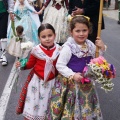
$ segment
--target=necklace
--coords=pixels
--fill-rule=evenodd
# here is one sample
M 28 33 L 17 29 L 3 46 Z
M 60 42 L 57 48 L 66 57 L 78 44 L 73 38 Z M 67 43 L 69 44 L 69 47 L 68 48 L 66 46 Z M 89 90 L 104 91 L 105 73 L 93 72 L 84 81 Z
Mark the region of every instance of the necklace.
M 89 48 L 86 42 L 82 45 L 81 46 L 81 52 L 83 53 L 83 57 L 86 57 L 89 51 Z
M 86 42 L 81 46 L 81 50 L 86 50 L 87 49 L 87 45 Z

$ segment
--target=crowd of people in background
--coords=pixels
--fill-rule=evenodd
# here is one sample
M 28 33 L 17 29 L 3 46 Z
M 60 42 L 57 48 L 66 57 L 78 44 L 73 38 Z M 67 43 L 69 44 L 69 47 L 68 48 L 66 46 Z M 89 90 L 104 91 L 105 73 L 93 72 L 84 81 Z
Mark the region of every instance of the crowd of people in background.
M 70 36 L 69 31 L 69 26 L 67 20 L 68 13 L 69 14 L 73 15 L 71 16 L 78 15 L 85 15 L 89 17 L 90 17 L 90 21 L 92 24 L 92 32 L 89 36 L 89 38 L 94 44 L 97 36 L 97 27 L 99 12 L 99 7 L 100 1 L 93 0 L 91 1 L 85 0 L 84 2 L 81 0 L 78 2 L 79 1 L 65 0 L 48 0 L 44 1 L 40 0 L 35 1 L 19 0 L 14 1 L 12 0 L 7 1 L 3 0 L 1 0 L 0 3 L 0 9 L 1 7 L 0 14 L 0 22 L 3 23 L 0 27 L 1 31 L 0 32 L 0 36 L 2 52 L 3 52 L 1 55 L 0 60 L 2 63 L 2 65 L 7 65 L 8 63 L 6 56 L 5 58 L 6 49 L 7 45 L 12 37 L 13 37 L 13 33 L 11 21 L 15 20 L 14 21 L 14 24 L 16 28 L 19 24 L 20 25 L 24 27 L 24 33 L 28 38 L 28 39 L 34 43 L 34 45 L 37 45 L 39 42 L 37 35 L 37 30 L 41 23 L 49 23 L 55 28 L 56 32 L 56 40 L 55 40 L 58 44 L 63 45 L 67 38 Z M 11 20 L 7 25 L 8 19 L 8 13 L 10 13 Z M 102 29 L 104 29 L 104 21 L 102 21 Z
M 99 100 L 95 89 L 92 80 L 83 84 L 81 82 L 84 78 L 82 73 L 85 66 L 89 63 L 91 59 L 95 57 L 95 50 L 96 46 L 99 47 L 101 55 L 106 49 L 104 44 L 101 38 L 97 37 L 100 2 L 100 0 L 45 0 L 47 1 L 39 0 L 34 1 L 22 0 L 0 0 L 0 31 L 1 53 L 0 60 L 4 66 L 8 64 L 5 54 L 9 45 L 9 54 L 13 45 L 11 40 L 15 40 L 15 44 L 19 41 L 20 43 L 28 41 L 32 42 L 34 46 L 30 53 L 30 57 L 24 64 L 22 67 L 20 61 L 16 62 L 16 68 L 20 67 L 21 70 L 32 69 L 28 76 L 28 77 L 21 92 L 20 97 L 16 111 L 17 114 L 23 114 L 25 120 L 37 120 L 35 119 L 44 120 L 61 120 L 65 119 L 70 120 L 102 120 L 102 114 L 100 109 Z M 104 29 L 104 20 L 102 16 L 102 22 L 101 29 Z M 8 15 L 10 15 L 10 22 L 8 22 Z M 19 35 L 18 27 L 22 31 Z M 25 39 L 24 41 L 24 36 L 26 36 Z M 69 14 L 70 18 L 68 19 Z

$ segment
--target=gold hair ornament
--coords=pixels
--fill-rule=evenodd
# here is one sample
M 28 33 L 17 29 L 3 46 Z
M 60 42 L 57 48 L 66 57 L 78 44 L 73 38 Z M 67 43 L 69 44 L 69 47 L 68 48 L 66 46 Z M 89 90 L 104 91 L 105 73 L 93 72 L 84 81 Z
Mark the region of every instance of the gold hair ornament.
M 89 22 L 90 20 L 91 19 L 87 16 L 81 15 L 76 15 L 74 16 L 68 15 L 68 20 L 70 23 L 72 19 L 77 16 L 82 16 L 88 20 Z

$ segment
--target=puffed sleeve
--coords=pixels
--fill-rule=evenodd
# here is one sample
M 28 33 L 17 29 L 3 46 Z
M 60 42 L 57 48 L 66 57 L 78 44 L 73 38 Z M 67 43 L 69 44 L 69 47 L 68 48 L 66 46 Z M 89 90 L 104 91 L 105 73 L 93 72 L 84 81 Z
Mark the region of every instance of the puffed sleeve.
M 70 48 L 68 46 L 64 46 L 61 51 L 57 62 L 56 67 L 59 73 L 68 78 L 72 75 L 76 74 L 69 68 L 67 66 L 68 63 L 71 58 L 72 54 Z

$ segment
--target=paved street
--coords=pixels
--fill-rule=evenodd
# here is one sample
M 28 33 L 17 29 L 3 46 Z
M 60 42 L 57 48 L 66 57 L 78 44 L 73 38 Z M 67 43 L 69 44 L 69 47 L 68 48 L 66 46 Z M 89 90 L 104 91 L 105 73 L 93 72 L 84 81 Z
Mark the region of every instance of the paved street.
M 106 93 L 102 90 L 101 91 L 100 86 L 97 85 L 98 95 L 100 99 L 101 108 L 103 115 L 104 120 L 120 120 L 120 81 L 119 83 L 120 75 L 120 52 L 119 54 L 120 48 L 120 25 L 117 24 L 117 11 L 113 10 L 104 10 L 105 20 L 105 30 L 102 31 L 102 35 L 101 36 L 103 40 L 108 47 L 108 48 L 105 54 L 105 58 L 111 63 L 115 65 L 116 69 L 116 73 L 117 73 L 116 77 L 113 81 L 115 85 L 114 84 L 114 88 L 112 92 Z M 1 96 L 0 101 L 0 120 L 9 120 L 21 120 L 24 118 L 20 115 L 16 115 L 15 112 L 15 110 L 19 96 L 20 90 L 21 92 L 21 87 L 26 79 L 27 75 L 28 75 L 29 71 L 22 71 L 20 75 L 20 80 L 18 88 L 16 93 L 15 87 L 14 86 L 11 92 L 10 92 L 12 84 L 12 83 L 10 80 L 8 83 L 8 79 L 11 80 L 12 73 L 13 73 L 15 69 L 14 69 L 13 65 L 15 60 L 15 58 L 9 55 L 7 55 L 7 57 L 9 60 L 9 64 L 7 67 L 3 67 L 0 65 L 0 96 Z M 3 91 L 5 86 L 6 85 L 8 91 L 7 91 L 10 95 L 10 99 L 9 96 L 7 93 L 3 94 L 5 92 Z M 2 97 L 1 95 L 2 95 L 5 96 L 7 95 L 7 97 Z M 8 102 L 7 106 L 5 106 L 5 102 L 6 103 Z M 2 110 L 5 111 L 6 114 L 3 113 Z M 7 87 L 6 83 L 7 81 L 8 85 Z M 5 100 L 1 98 L 6 98 Z M 114 18 L 113 15 L 113 14 L 115 14 Z M 12 68 L 12 72 L 11 70 Z M 1 116 L 2 115 L 4 116 Z
M 118 20 L 118 10 L 115 10 L 115 0 L 111 0 L 111 4 L 109 8 L 108 9 L 106 8 L 105 7 L 103 11 L 104 15 L 105 16 L 112 19 L 117 20 Z

